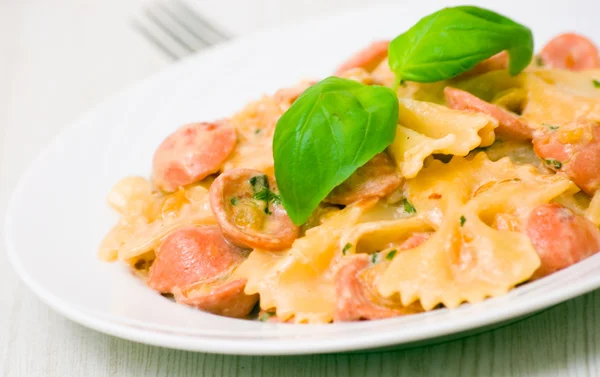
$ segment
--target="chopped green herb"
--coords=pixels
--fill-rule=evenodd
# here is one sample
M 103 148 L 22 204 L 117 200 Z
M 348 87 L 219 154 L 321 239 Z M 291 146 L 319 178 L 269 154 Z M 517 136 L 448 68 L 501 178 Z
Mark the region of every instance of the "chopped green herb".
M 462 215 L 461 214 L 460 221 L 460 226 L 462 227 L 466 221 L 466 218 Z
M 563 164 L 559 161 L 554 159 L 545 159 L 545 163 L 552 166 L 556 169 L 561 169 L 562 165 Z
M 397 252 L 398 251 L 394 249 L 392 250 L 386 255 L 386 259 L 391 260 L 393 259 Z
M 268 179 L 266 175 L 259 175 L 252 177 L 249 181 L 252 186 L 254 192 L 253 197 L 254 199 L 264 201 L 265 205 L 264 212 L 267 214 L 271 214 L 269 207 L 269 203 L 278 204 L 282 202 L 279 196 L 270 190 L 269 185 Z
M 536 60 L 536 65 L 539 67 L 544 66 L 544 63 L 541 57 L 542 56 L 536 56 L 535 62 Z
M 556 131 L 559 127 L 554 125 L 548 124 L 543 123 L 542 125 L 546 127 L 551 131 Z
M 232 197 L 230 200 L 231 205 L 236 206 L 239 201 L 240 200 L 236 197 Z
M 267 320 L 275 315 L 275 313 L 271 312 L 263 312 L 259 317 L 259 321 L 264 322 L 269 321 Z
M 349 243 L 347 243 L 342 249 L 342 254 L 345 255 L 346 255 L 347 251 L 353 246 Z
M 258 128 L 256 129 L 255 129 L 254 133 L 257 134 L 261 133 L 262 129 Z
M 600 81 L 599 81 L 595 79 L 593 79 L 592 82 L 595 88 L 600 88 Z
M 416 210 L 414 206 L 405 198 L 404 198 L 403 202 L 403 206 L 405 211 L 410 214 L 416 213 Z
M 379 255 L 376 251 L 376 253 L 371 254 L 371 261 L 373 264 L 377 263 L 378 259 L 378 255 Z

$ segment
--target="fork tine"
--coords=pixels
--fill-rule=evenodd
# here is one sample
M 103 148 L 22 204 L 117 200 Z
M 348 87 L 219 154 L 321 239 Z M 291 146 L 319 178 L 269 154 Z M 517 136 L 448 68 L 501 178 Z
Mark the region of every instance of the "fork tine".
M 189 54 L 189 50 L 185 49 L 161 29 L 154 24 L 144 18 L 138 16 L 138 17 L 133 18 L 132 23 L 133 27 L 144 37 L 155 46 L 159 48 L 162 52 L 173 60 L 177 60 L 184 57 Z
M 172 12 L 179 18 L 181 22 L 185 22 L 189 30 L 194 32 L 195 35 L 205 40 L 209 43 L 214 44 L 227 40 L 231 38 L 229 34 L 216 28 L 213 24 L 183 1 L 181 0 L 174 0 L 170 2 Z
M 201 48 L 206 46 L 206 44 L 196 38 L 189 33 L 175 20 L 169 16 L 159 4 L 155 4 L 154 6 L 149 6 L 144 9 L 144 15 L 153 23 L 165 33 L 169 35 L 174 40 L 190 53 L 191 53 Z

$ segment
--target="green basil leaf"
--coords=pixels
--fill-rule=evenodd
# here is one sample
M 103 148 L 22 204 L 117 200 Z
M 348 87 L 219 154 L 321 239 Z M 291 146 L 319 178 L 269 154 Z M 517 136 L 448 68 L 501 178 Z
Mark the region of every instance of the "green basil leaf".
M 504 50 L 509 53 L 509 73 L 514 76 L 527 67 L 533 56 L 533 36 L 530 29 L 492 11 L 473 6 L 458 6 L 441 10 L 423 18 L 406 32 L 395 38 L 389 45 L 389 64 L 398 81 L 405 80 L 421 82 L 433 82 L 452 78 L 471 69 L 480 62 Z
M 277 123 L 274 135 L 273 144 L 275 175 L 282 203 L 293 222 L 298 225 L 303 224 L 322 200 L 337 186 L 349 178 L 351 174 L 378 153 L 382 152 L 393 141 L 398 120 L 398 99 L 391 89 L 380 86 L 367 86 L 354 81 L 335 77 L 330 77 L 308 88 L 281 117 Z

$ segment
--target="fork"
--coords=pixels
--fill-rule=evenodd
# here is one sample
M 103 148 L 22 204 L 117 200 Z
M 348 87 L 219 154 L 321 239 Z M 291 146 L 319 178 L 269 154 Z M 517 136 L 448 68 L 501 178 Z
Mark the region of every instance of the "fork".
M 133 26 L 149 41 L 174 61 L 180 59 L 204 48 L 227 40 L 231 38 L 230 34 L 217 28 L 195 10 L 182 0 L 161 0 L 152 2 L 143 7 L 133 20 Z

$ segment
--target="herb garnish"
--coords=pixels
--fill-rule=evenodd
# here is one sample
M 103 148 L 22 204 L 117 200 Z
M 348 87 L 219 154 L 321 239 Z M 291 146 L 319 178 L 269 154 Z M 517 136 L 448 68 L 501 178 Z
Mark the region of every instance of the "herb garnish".
M 298 225 L 303 224 L 322 200 L 337 186 L 346 180 L 360 167 L 391 144 L 395 136 L 399 108 L 397 96 L 390 88 L 375 85 L 369 86 L 350 80 L 334 77 L 330 77 L 309 87 L 278 120 L 273 141 L 273 149 L 275 174 L 283 204 L 292 221 Z
M 232 197 L 230 200 L 231 205 L 236 206 L 239 201 L 240 200 L 236 197 Z
M 560 127 L 549 124 L 543 123 L 542 125 L 546 127 L 551 131 L 555 131 Z
M 600 81 L 599 81 L 595 79 L 593 79 L 592 82 L 595 88 L 600 88 Z
M 530 29 L 508 18 L 489 10 L 473 6 L 456 6 L 442 9 L 423 18 L 409 30 L 395 38 L 390 44 L 388 61 L 391 69 L 395 74 L 397 84 L 403 80 L 422 82 L 434 82 L 452 78 L 473 68 L 480 62 L 496 54 L 506 50 L 510 57 L 508 70 L 511 75 L 516 75 L 528 66 L 533 57 L 533 36 Z
M 349 243 L 347 243 L 342 249 L 342 254 L 345 255 L 346 255 L 347 251 L 353 246 Z
M 544 66 L 544 63 L 542 58 L 538 54 L 535 59 L 536 63 L 537 66 L 540 67 Z
M 268 321 L 269 319 L 275 315 L 275 313 L 266 311 L 268 312 L 264 312 L 258 317 L 259 321 L 264 322 Z
M 406 213 L 410 214 L 416 213 L 416 210 L 414 206 L 405 198 L 403 200 L 403 206 Z
M 460 218 L 460 226 L 462 227 L 466 221 L 466 219 L 464 215 L 461 215 Z
M 278 204 L 282 201 L 279 196 L 270 190 L 268 178 L 266 175 L 259 175 L 251 177 L 249 181 L 252 187 L 253 191 L 253 198 L 257 200 L 264 201 L 265 205 L 264 212 L 267 214 L 271 214 L 269 207 L 270 203 Z
M 563 164 L 559 161 L 554 159 L 546 159 L 544 160 L 547 165 L 551 165 L 552 166 L 556 169 L 561 169 L 562 165 Z
M 378 260 L 378 256 L 379 256 L 378 252 L 374 252 L 376 253 L 371 254 L 371 262 L 374 264 L 376 264 Z
M 398 251 L 394 249 L 392 250 L 386 255 L 386 259 L 391 260 L 393 259 L 397 252 Z

